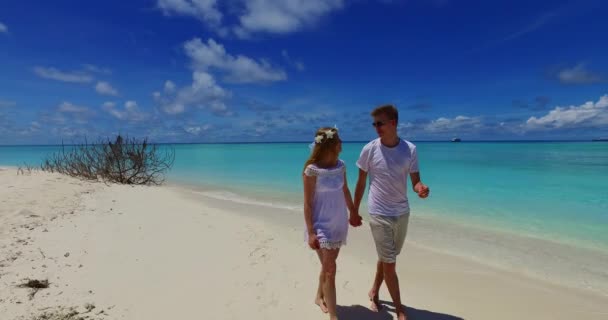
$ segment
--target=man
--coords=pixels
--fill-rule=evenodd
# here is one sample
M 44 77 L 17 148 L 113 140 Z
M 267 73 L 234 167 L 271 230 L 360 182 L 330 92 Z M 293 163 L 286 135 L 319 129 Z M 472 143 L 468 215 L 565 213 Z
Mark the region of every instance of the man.
M 379 137 L 366 145 L 362 150 L 358 160 L 359 174 L 355 192 L 354 207 L 358 210 L 365 190 L 368 174 L 370 178 L 368 201 L 370 220 L 370 226 L 378 256 L 377 268 L 374 282 L 369 294 L 372 310 L 376 311 L 380 308 L 379 301 L 379 290 L 383 281 L 385 281 L 395 306 L 396 313 L 399 320 L 406 320 L 406 315 L 401 303 L 398 279 L 396 272 L 396 258 L 399 254 L 404 243 L 407 231 L 410 210 L 407 195 L 407 180 L 409 174 L 414 192 L 421 198 L 427 198 L 430 191 L 428 187 L 421 182 L 419 173 L 416 146 L 410 142 L 400 138 L 397 133 L 398 117 L 398 110 L 392 105 L 385 105 L 372 110 L 371 115 L 374 120 L 373 124 Z

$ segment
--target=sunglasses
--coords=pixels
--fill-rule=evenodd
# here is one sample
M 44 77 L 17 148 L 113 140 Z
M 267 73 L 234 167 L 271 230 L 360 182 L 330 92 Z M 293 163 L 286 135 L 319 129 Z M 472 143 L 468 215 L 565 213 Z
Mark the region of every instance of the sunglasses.
M 371 124 L 375 127 L 381 127 L 385 125 L 390 121 L 391 121 L 393 120 L 390 120 L 386 121 L 380 121 L 374 122 Z

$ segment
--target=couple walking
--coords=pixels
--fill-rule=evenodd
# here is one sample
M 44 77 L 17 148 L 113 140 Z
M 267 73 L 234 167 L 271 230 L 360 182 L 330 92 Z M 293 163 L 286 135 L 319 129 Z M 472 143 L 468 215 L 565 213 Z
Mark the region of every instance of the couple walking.
M 366 187 L 368 176 L 370 181 L 369 187 L 368 204 L 370 218 L 369 222 L 378 257 L 377 267 L 373 284 L 369 294 L 372 310 L 377 312 L 380 307 L 378 295 L 382 282 L 386 282 L 387 287 L 395 306 L 398 320 L 406 320 L 406 315 L 401 303 L 399 285 L 395 267 L 397 256 L 400 252 L 406 237 L 409 215 L 409 206 L 407 196 L 407 180 L 409 174 L 413 189 L 422 199 L 429 196 L 429 188 L 421 182 L 415 145 L 399 137 L 397 132 L 398 112 L 393 105 L 384 105 L 372 110 L 373 123 L 379 138 L 368 143 L 362 150 L 357 163 L 359 174 L 353 199 L 347 184 L 345 163 L 338 157 L 342 150 L 341 141 L 336 128 L 321 128 L 316 132 L 314 145 L 310 158 L 306 161 L 303 174 L 304 192 L 304 210 L 308 245 L 317 252 L 321 263 L 321 270 L 318 289 L 315 302 L 323 312 L 329 313 L 331 320 L 337 319 L 336 310 L 336 293 L 335 284 L 336 262 L 341 246 L 345 244 L 348 231 L 348 224 L 354 227 L 362 226 L 362 219 L 358 211 Z

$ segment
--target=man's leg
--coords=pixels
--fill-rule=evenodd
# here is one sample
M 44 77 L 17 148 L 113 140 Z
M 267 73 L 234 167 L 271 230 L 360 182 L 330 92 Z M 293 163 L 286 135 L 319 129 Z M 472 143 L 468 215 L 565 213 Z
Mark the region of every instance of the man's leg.
M 377 266 L 376 273 L 374 281 L 372 288 L 369 293 L 369 297 L 371 302 L 371 307 L 372 311 L 379 311 L 380 307 L 379 298 L 379 291 L 383 281 L 384 277 L 383 263 L 379 260 L 377 262 Z
M 371 301 L 370 309 L 373 311 L 378 311 L 381 306 L 379 302 L 379 291 L 382 283 L 385 278 L 383 262 L 394 258 L 396 250 L 394 239 L 393 219 L 391 217 L 387 217 L 375 215 L 370 215 L 370 227 L 378 255 L 378 259 L 374 281 L 369 293 L 369 297 Z
M 409 218 L 409 214 L 399 216 L 395 221 L 394 228 L 395 258 L 395 262 L 391 263 L 383 263 L 384 275 L 384 279 L 394 304 L 398 319 L 399 320 L 406 320 L 405 307 L 401 304 L 400 289 L 398 278 L 396 271 L 396 258 L 400 253 L 404 244 L 407 233 Z
M 403 308 L 401 303 L 398 277 L 396 273 L 396 263 L 383 263 L 384 275 L 384 279 L 394 304 L 398 320 L 406 320 L 405 310 Z

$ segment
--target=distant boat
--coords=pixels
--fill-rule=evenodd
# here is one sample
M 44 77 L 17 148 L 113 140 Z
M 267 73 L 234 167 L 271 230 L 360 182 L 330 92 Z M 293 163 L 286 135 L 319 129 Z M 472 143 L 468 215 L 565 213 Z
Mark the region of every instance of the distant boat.
M 608 138 L 598 138 L 596 139 L 592 139 L 593 142 L 608 142 Z
M 461 139 L 459 138 L 454 138 L 450 141 L 455 142 L 461 142 Z

